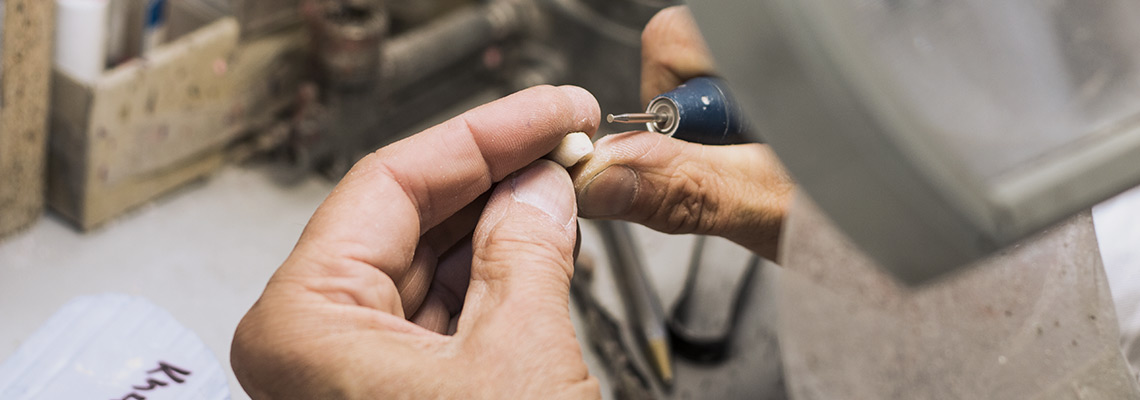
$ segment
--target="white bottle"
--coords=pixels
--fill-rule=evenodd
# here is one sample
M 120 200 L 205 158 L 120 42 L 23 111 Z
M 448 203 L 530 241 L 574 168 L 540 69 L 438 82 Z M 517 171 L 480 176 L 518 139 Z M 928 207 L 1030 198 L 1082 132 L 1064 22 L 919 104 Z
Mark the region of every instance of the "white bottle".
M 108 8 L 109 4 L 108 0 L 56 0 L 57 4 L 54 62 L 56 69 L 83 83 L 91 84 L 97 81 L 104 71 L 106 58 Z

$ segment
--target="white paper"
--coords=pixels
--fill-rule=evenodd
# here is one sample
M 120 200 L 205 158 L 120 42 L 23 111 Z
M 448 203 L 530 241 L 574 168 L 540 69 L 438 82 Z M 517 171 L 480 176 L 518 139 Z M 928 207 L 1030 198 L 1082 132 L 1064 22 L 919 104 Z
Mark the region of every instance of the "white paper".
M 225 371 L 212 353 L 197 336 L 179 323 L 168 312 L 141 298 L 122 294 L 104 294 L 76 298 L 64 306 L 22 344 L 20 348 L 0 366 L 0 399 L 125 399 L 129 400 L 230 399 Z
M 1140 371 L 1140 186 L 1093 208 L 1094 224 L 1108 281 L 1113 298 L 1121 331 L 1122 347 L 1125 354 L 1134 370 Z

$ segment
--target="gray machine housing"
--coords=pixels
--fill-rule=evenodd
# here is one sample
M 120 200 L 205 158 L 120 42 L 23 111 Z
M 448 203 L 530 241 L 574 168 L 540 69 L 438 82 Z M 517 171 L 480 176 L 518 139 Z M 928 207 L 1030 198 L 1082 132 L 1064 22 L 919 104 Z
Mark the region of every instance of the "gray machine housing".
M 882 90 L 885 77 L 859 60 L 869 56 L 844 45 L 833 20 L 820 18 L 831 5 L 819 0 L 723 1 L 694 0 L 689 4 L 723 75 L 731 85 L 752 127 L 771 145 L 802 188 L 853 241 L 894 276 L 909 285 L 925 282 L 969 265 L 1131 187 L 1140 183 L 1140 130 L 1133 117 L 1106 134 L 1092 135 L 1060 151 L 1031 159 L 993 180 L 973 175 L 964 161 L 942 148 L 918 119 Z

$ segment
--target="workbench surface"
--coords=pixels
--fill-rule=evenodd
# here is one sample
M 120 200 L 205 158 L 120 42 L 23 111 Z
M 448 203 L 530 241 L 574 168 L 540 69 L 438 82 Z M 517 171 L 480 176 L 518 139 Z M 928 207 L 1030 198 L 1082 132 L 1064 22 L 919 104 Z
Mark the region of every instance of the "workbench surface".
M 0 243 L 0 360 L 7 357 L 58 308 L 76 296 L 116 291 L 144 297 L 171 312 L 177 319 L 199 335 L 228 369 L 229 348 L 234 327 L 262 290 L 267 279 L 289 253 L 309 217 L 331 189 L 334 183 L 312 175 L 288 187 L 272 180 L 269 166 L 229 166 L 208 180 L 180 190 L 91 233 L 82 235 L 50 213 L 30 230 Z M 1140 255 L 1140 190 L 1135 190 L 1094 210 L 1100 242 L 1127 345 L 1140 335 Z M 661 235 L 642 228 L 634 230 L 642 244 L 648 268 L 667 308 L 679 292 L 685 265 L 690 237 Z M 620 313 L 610 273 L 598 273 L 596 281 L 599 300 L 616 314 Z M 587 228 L 583 249 L 601 259 L 606 256 Z M 230 386 L 235 399 L 247 398 L 230 373 Z M 585 351 L 586 358 L 596 375 L 600 371 L 592 353 Z M 1136 366 L 1137 354 L 1131 354 L 1132 362 Z

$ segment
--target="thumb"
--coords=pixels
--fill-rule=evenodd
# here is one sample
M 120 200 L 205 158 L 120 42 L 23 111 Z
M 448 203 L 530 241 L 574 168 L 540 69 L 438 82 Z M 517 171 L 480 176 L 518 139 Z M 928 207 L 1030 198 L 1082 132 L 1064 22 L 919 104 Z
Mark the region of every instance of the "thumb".
M 709 146 L 686 142 L 655 133 L 641 131 L 610 135 L 598 141 L 592 158 L 575 168 L 573 175 L 582 216 L 589 218 L 618 219 L 639 223 L 666 233 L 694 233 L 721 236 L 734 241 L 769 259 L 775 259 L 778 237 L 793 185 L 774 153 L 766 145 Z
M 456 332 L 456 338 L 472 356 L 471 367 L 487 373 L 490 381 L 513 380 L 511 392 L 489 396 L 497 398 L 547 398 L 554 392 L 565 398 L 598 398 L 600 393 L 583 360 L 569 315 L 569 289 L 576 235 L 576 207 L 572 182 L 565 169 L 551 161 L 539 160 L 499 184 L 492 195 L 474 232 L 470 283 Z
M 569 330 L 568 297 L 576 235 L 576 206 L 572 183 L 566 169 L 553 162 L 541 159 L 507 179 L 496 188 L 473 235 L 473 255 L 470 284 L 460 319 L 459 331 L 470 321 L 504 316 L 511 324 L 560 323 L 546 318 L 563 320 Z M 469 322 L 487 326 L 491 321 Z

